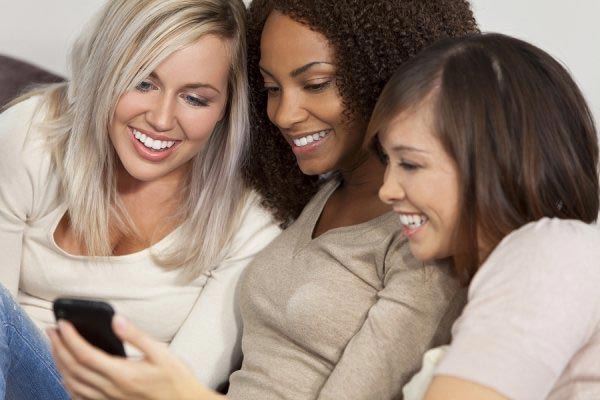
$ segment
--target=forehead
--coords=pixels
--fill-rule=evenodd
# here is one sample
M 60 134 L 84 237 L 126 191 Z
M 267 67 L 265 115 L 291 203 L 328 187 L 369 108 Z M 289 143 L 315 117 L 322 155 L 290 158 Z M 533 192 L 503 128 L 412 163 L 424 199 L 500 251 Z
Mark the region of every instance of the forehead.
M 407 109 L 399 111 L 391 118 L 389 122 L 381 131 L 378 136 L 381 143 L 385 148 L 392 148 L 402 146 L 421 147 L 436 144 L 439 140 L 434 132 L 434 118 L 432 102 L 428 100 Z
M 163 75 L 167 74 L 170 78 L 178 80 L 198 80 L 202 81 L 207 80 L 214 84 L 226 85 L 230 68 L 231 61 L 230 50 L 230 40 L 212 34 L 208 34 L 201 37 L 189 45 L 177 50 L 160 63 L 155 70 L 158 73 Z
M 334 54 L 329 42 L 323 34 L 312 30 L 307 26 L 277 11 L 272 11 L 266 21 L 262 32 L 261 41 L 261 64 L 272 67 L 285 65 L 292 69 L 312 61 L 322 61 L 333 62 Z

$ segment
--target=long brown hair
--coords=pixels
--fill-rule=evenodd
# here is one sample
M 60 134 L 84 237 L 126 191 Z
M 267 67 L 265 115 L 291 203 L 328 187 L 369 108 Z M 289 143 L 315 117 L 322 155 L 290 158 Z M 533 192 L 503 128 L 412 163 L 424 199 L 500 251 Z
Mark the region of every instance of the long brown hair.
M 509 233 L 528 223 L 544 217 L 579 220 L 590 223 L 596 220 L 599 206 L 598 157 L 598 140 L 591 113 L 579 89 L 565 68 L 544 51 L 523 41 L 499 34 L 483 34 L 460 39 L 442 40 L 402 66 L 386 85 L 373 112 L 366 139 L 369 145 L 395 115 L 418 104 L 431 94 L 433 99 L 434 130 L 448 154 L 455 160 L 460 178 L 461 207 L 458 225 L 455 232 L 453 261 L 457 273 L 463 282 L 468 282 L 484 260 L 479 259 L 478 243 L 484 243 L 489 253 Z

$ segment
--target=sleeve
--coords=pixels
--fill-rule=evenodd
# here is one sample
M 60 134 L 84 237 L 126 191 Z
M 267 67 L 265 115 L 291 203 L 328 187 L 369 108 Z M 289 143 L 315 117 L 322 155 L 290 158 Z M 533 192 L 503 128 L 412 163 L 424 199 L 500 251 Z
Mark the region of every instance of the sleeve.
M 421 368 L 402 389 L 403 397 L 404 400 L 423 400 L 427 390 L 432 381 L 435 369 L 447 350 L 448 345 L 443 346 L 437 347 L 429 350 L 424 354 Z
M 468 304 L 453 329 L 453 342 L 435 374 L 458 377 L 493 389 L 507 397 L 520 399 L 545 398 L 577 351 L 589 341 L 599 323 L 600 305 L 598 286 L 600 280 L 600 235 L 595 232 L 596 240 L 583 239 L 568 222 L 555 222 L 519 232 L 507 242 L 502 242 L 483 265 L 471 284 Z M 588 227 L 588 234 L 594 228 Z
M 0 248 L 2 255 L 0 262 L 0 283 L 5 286 L 14 297 L 17 293 L 21 266 L 23 236 L 26 223 L 31 212 L 31 206 L 33 202 L 33 193 L 32 180 L 23 160 L 24 147 L 32 113 L 35 106 L 35 101 L 31 99 L 16 105 L 0 114 L 0 177 Z
M 400 398 L 401 388 L 420 367 L 422 356 L 439 338 L 439 327 L 444 324 L 452 304 L 463 303 L 464 292 L 460 290 L 457 282 L 451 278 L 447 266 L 431 264 L 424 265 L 409 254 L 407 239 L 397 240 L 386 257 L 385 263 L 387 271 L 384 278 L 384 287 L 379 291 L 376 302 L 370 309 L 362 326 L 348 343 L 339 361 L 320 391 L 317 399 L 389 399 Z M 445 333 L 449 338 L 450 322 Z
M 258 196 L 251 195 L 250 206 L 246 209 L 238 232 L 233 239 L 230 253 L 218 267 L 212 270 L 208 279 L 190 314 L 171 342 L 170 348 L 191 367 L 199 380 L 207 386 L 214 389 L 227 380 L 231 372 L 241 365 L 241 338 L 242 326 L 238 303 L 240 277 L 245 268 L 258 253 L 280 233 L 280 229 L 273 220 L 270 214 L 259 206 Z

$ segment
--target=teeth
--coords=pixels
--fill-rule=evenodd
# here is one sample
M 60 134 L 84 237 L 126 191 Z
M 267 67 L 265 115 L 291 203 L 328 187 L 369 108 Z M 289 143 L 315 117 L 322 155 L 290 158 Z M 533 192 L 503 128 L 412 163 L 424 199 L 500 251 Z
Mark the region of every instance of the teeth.
M 407 226 L 412 229 L 422 226 L 424 223 L 428 221 L 427 217 L 425 215 L 407 214 L 400 214 L 400 220 L 403 225 Z
M 155 140 L 140 132 L 134 129 L 133 131 L 134 137 L 146 147 L 155 150 L 160 150 L 172 147 L 175 143 L 175 141 L 169 141 Z
M 294 144 L 298 147 L 302 147 L 310 143 L 321 140 L 324 137 L 328 134 L 328 130 L 323 131 L 305 136 L 305 137 L 293 139 Z

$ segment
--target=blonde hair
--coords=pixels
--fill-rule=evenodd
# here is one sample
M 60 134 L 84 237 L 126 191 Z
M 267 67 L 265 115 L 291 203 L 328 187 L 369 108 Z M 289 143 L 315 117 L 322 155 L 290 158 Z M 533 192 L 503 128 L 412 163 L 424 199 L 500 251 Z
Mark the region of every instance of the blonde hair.
M 117 195 L 115 168 L 117 157 L 108 135 L 108 128 L 120 96 L 146 77 L 173 52 L 191 44 L 204 35 L 211 34 L 228 39 L 230 44 L 231 66 L 229 77 L 228 100 L 225 117 L 217 124 L 206 146 L 194 159 L 186 187 L 182 189 L 182 212 L 175 217 L 181 222 L 177 244 L 166 254 L 154 256 L 158 263 L 166 267 L 189 266 L 188 275 L 194 277 L 216 265 L 222 260 L 226 248 L 237 228 L 248 191 L 242 182 L 240 171 L 249 132 L 245 46 L 245 8 L 241 0 L 111 0 L 100 12 L 89 28 L 76 42 L 71 55 L 71 82 L 52 85 L 33 93 L 41 94 L 49 115 L 44 124 L 53 150 L 53 157 L 62 180 L 64 200 L 67 204 L 71 225 L 86 247 L 89 254 L 95 256 L 112 255 L 108 234 L 114 230 L 130 234 L 137 231 Z

